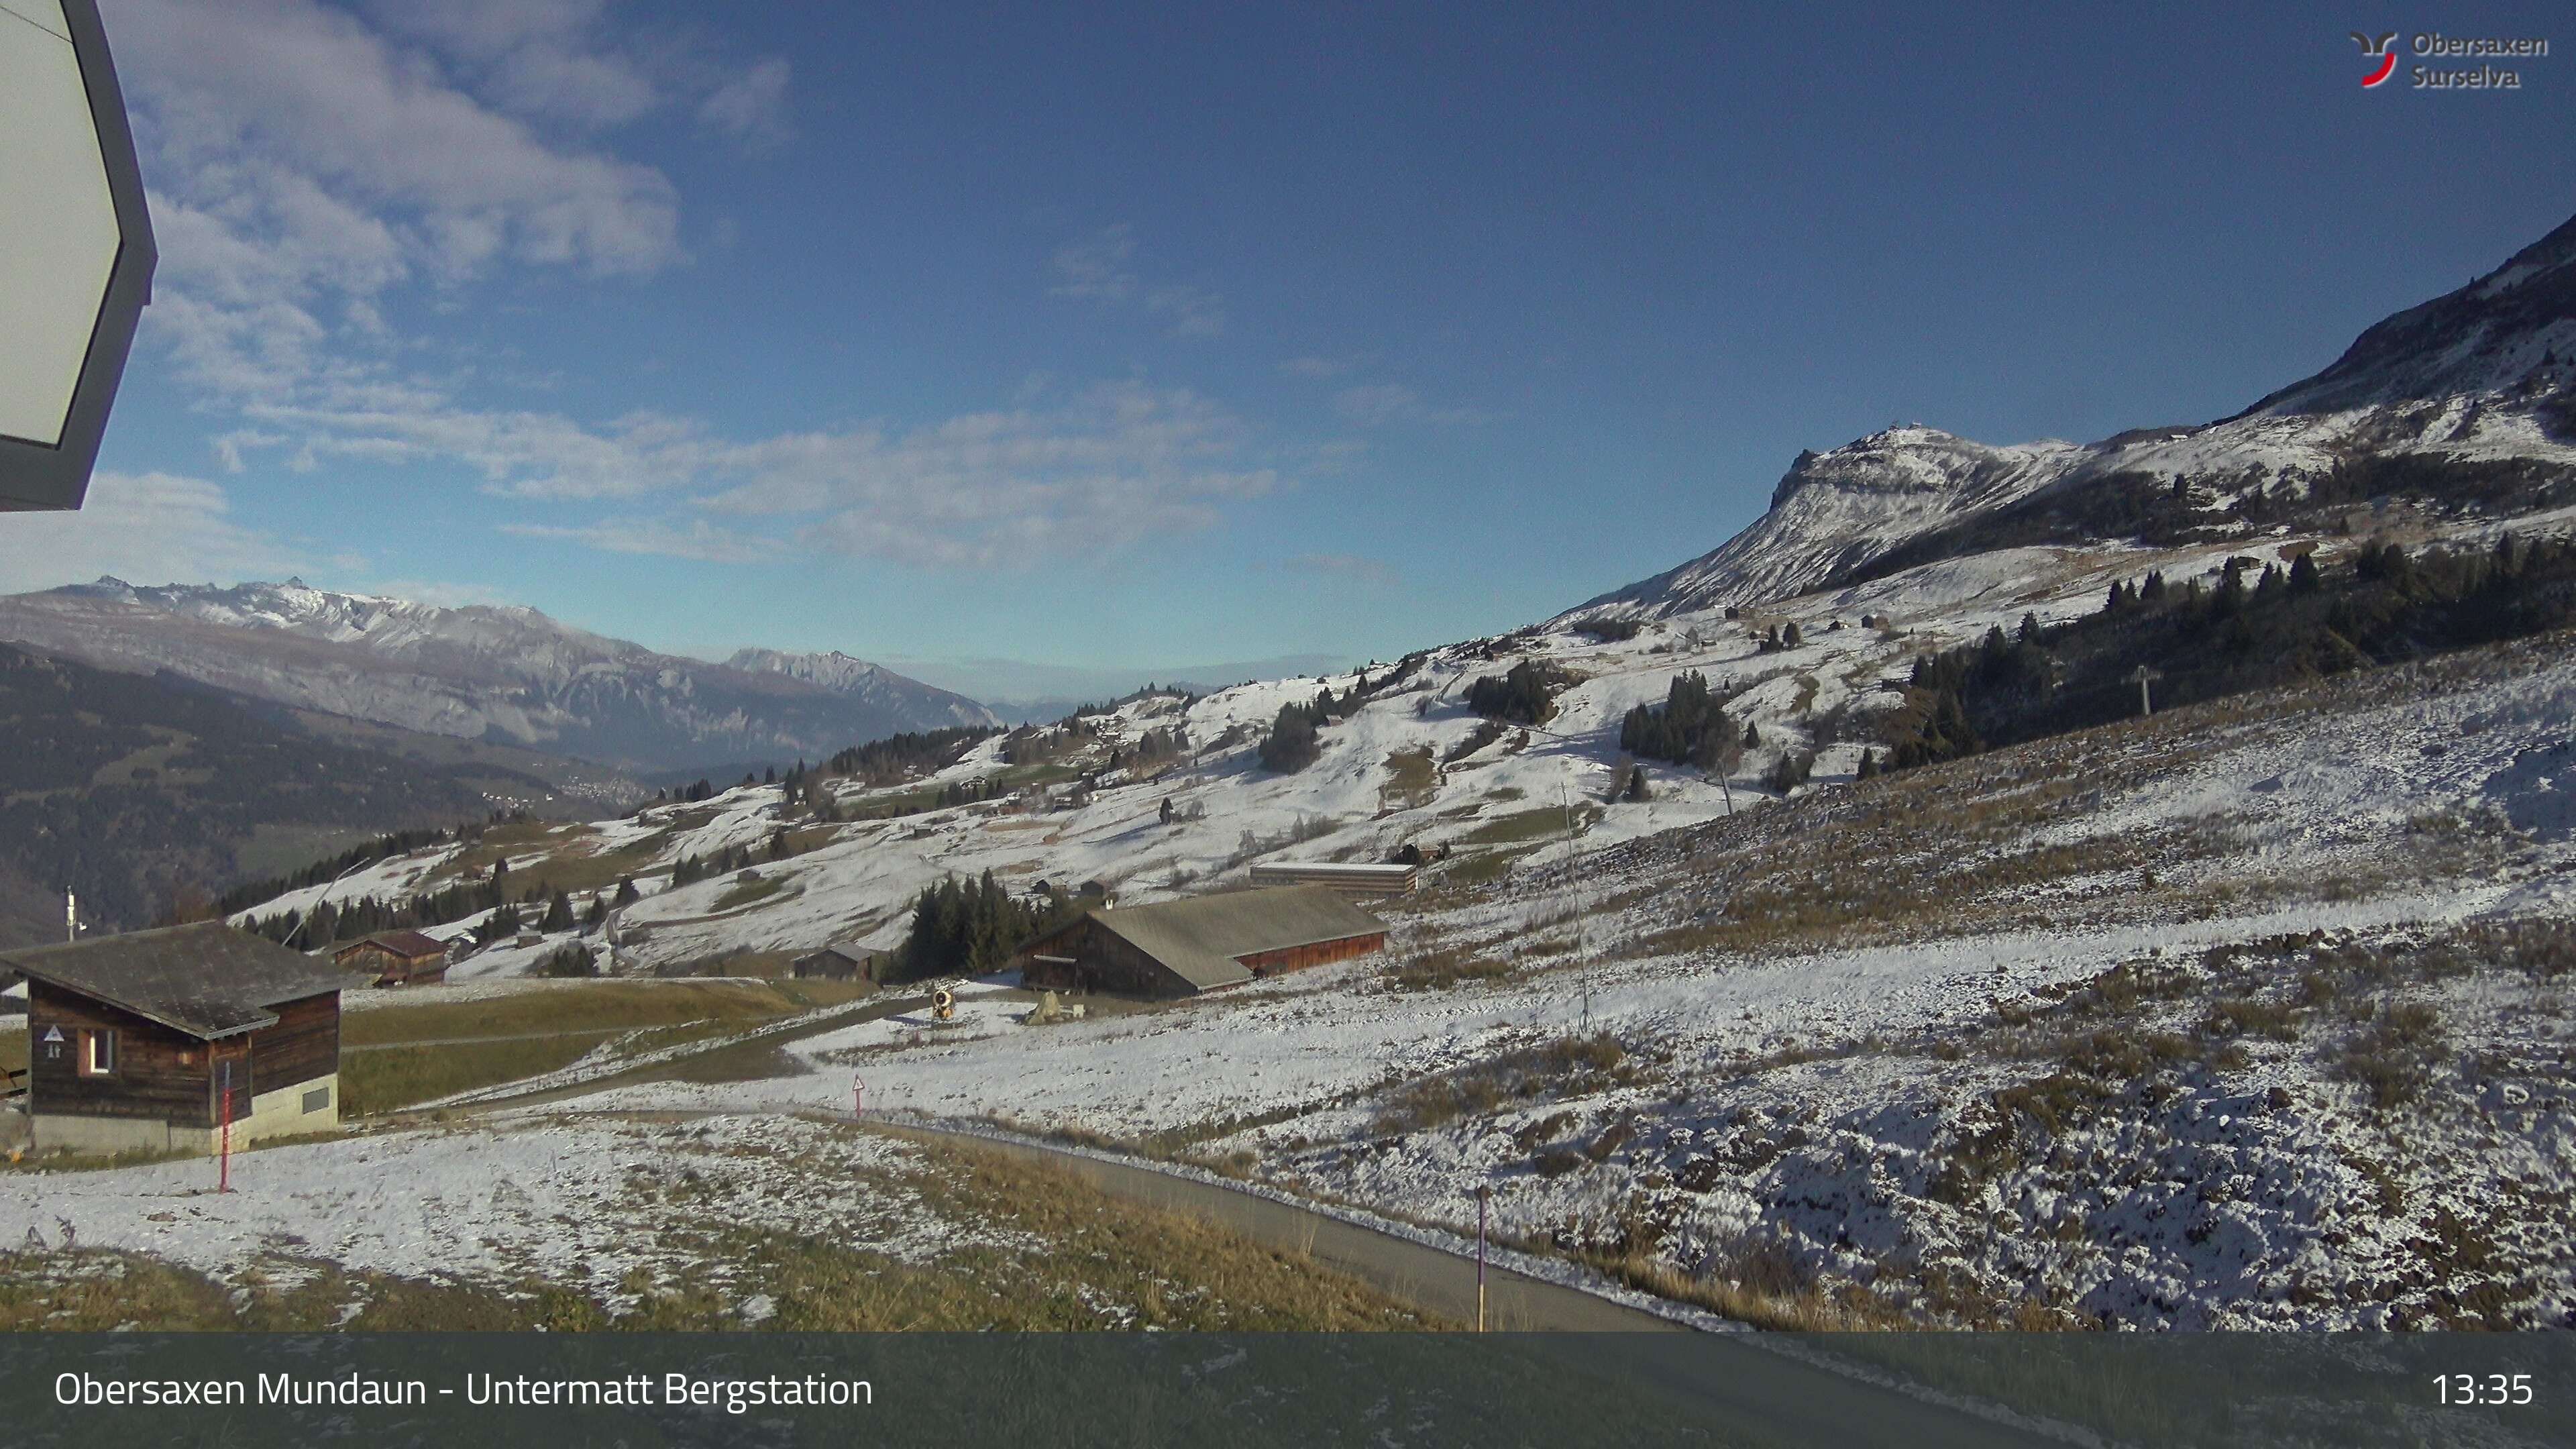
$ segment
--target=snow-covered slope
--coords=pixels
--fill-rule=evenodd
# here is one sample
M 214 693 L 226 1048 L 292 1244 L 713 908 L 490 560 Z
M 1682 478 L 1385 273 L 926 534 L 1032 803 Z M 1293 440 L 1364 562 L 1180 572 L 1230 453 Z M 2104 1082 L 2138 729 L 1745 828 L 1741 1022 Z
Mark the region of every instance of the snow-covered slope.
M 1824 453 L 1802 453 L 1780 482 L 1768 513 L 1719 548 L 1676 568 L 1586 602 L 1575 614 L 1650 617 L 1792 596 L 1855 573 L 1911 544 L 1907 564 L 1978 550 L 1975 525 L 2019 506 L 2053 515 L 2021 529 L 2013 541 L 2080 544 L 2120 537 L 2117 526 L 2140 516 L 2137 504 L 2184 484 L 2192 505 L 2217 518 L 2258 485 L 2299 495 L 2352 458 L 2423 454 L 2468 461 L 2522 459 L 2565 472 L 2576 467 L 2576 220 L 2569 221 L 2479 281 L 2374 324 L 2334 364 L 2231 417 L 2204 426 L 2142 429 L 2084 446 L 2051 441 L 1996 448 L 1923 426 L 1896 426 Z
M 835 654 L 836 672 L 709 664 L 582 631 L 526 607 L 453 607 L 314 589 L 295 579 L 279 584 L 134 586 L 108 577 L 92 584 L 0 598 L 0 635 L 108 668 L 171 673 L 262 699 L 449 736 L 496 739 L 633 767 L 689 766 L 715 759 L 814 756 L 899 731 L 993 722 L 990 713 L 971 700 Z

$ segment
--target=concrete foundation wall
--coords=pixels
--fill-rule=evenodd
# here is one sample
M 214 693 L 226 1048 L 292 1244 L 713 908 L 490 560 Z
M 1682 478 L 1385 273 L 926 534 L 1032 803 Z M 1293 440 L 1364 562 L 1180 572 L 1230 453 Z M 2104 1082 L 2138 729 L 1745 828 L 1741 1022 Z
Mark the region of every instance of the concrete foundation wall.
M 178 1125 L 151 1118 L 74 1115 L 38 1112 L 31 1117 L 33 1148 L 38 1152 L 69 1151 L 85 1155 L 175 1152 L 211 1156 L 221 1149 L 221 1130 L 198 1125 Z M 232 1144 L 236 1149 L 263 1138 L 337 1130 L 340 1096 L 336 1073 L 254 1096 L 249 1115 L 232 1124 Z M 307 1111 L 305 1101 L 311 1094 L 324 1094 L 324 1103 Z

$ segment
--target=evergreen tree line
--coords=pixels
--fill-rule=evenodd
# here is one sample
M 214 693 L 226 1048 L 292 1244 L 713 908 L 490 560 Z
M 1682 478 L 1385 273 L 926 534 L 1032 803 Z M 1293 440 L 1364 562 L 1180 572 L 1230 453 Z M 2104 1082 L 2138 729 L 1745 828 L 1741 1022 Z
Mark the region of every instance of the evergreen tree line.
M 1672 678 L 1663 706 L 1637 705 L 1623 719 L 1620 749 L 1638 757 L 1684 764 L 1703 770 L 1731 768 L 1741 749 L 1739 734 L 1711 691 L 1703 673 L 1691 671 Z
M 857 778 L 871 786 L 893 785 L 920 773 L 934 773 L 958 762 L 975 744 L 999 732 L 987 726 L 959 726 L 920 732 L 905 732 L 841 750 L 828 759 L 825 767 L 834 775 Z
M 1053 899 L 1026 900 L 1013 897 L 988 870 L 974 882 L 961 884 L 954 876 L 924 890 L 914 902 L 910 929 L 894 963 L 898 980 L 958 975 L 981 975 L 1000 969 L 1023 943 L 1080 915 L 1080 906 Z
M 1350 716 L 1388 681 L 1372 682 L 1363 670 L 1351 689 L 1338 697 L 1326 684 L 1309 703 L 1283 705 L 1257 750 L 1262 768 L 1278 773 L 1291 773 L 1304 769 L 1320 757 L 1319 731 L 1324 725 Z
M 2014 632 L 1995 627 L 1979 642 L 1916 659 L 1904 706 L 1889 721 L 1890 768 L 1906 768 L 2137 715 L 2141 703 L 2136 671 L 2145 667 L 2156 709 L 2528 635 L 2576 623 L 2576 546 L 2558 538 L 2526 542 L 2507 535 L 2491 549 L 2431 549 L 2415 554 L 2386 541 L 2367 544 L 2343 567 L 2322 567 L 2306 553 L 2284 566 L 2241 557 L 2228 560 L 2213 588 L 2196 579 L 2174 583 L 2158 572 L 2110 586 L 2099 612 L 2052 627 L 2026 615 Z
M 1530 660 L 1521 660 L 1499 677 L 1482 677 L 1470 682 L 1464 701 L 1471 712 L 1487 718 L 1525 725 L 1539 725 L 1553 714 L 1553 697 L 1563 684 L 1562 672 L 1553 667 Z
M 487 911 L 493 913 L 477 930 L 478 939 L 487 941 L 516 932 L 532 914 L 545 930 L 556 931 L 599 924 L 607 910 L 630 905 L 641 897 L 631 877 L 622 877 L 612 899 L 604 905 L 595 899 L 577 915 L 569 892 L 559 889 L 549 894 L 541 882 L 514 889 L 505 860 L 501 860 L 488 880 L 456 882 L 442 889 L 388 902 L 369 895 L 344 902 L 324 900 L 309 915 L 292 909 L 252 919 L 248 929 L 271 940 L 310 950 L 387 931 L 443 925 Z
M 683 855 L 674 864 L 672 883 L 675 887 L 735 873 L 764 862 L 785 860 L 801 853 L 789 832 L 783 829 L 773 830 L 763 845 L 740 843 L 722 847 L 704 856 Z

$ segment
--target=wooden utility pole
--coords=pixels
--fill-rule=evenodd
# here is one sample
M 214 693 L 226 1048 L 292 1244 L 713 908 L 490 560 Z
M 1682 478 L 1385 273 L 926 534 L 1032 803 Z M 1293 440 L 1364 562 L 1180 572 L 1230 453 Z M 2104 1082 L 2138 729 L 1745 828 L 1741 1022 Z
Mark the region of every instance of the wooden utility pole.
M 2139 686 L 2141 697 L 2141 717 L 2152 716 L 2151 682 L 2163 677 L 2162 672 L 2141 663 L 2129 678 Z

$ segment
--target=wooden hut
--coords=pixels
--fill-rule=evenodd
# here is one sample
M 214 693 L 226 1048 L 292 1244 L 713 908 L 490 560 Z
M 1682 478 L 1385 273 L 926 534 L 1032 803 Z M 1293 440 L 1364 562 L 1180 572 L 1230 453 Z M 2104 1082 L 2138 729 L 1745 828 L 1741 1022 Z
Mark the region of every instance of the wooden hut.
M 228 1110 L 232 1141 L 333 1129 L 339 1122 L 339 992 L 353 980 L 346 972 L 217 921 L 0 953 L 0 967 L 23 975 L 28 982 L 30 1065 L 28 1105 L 36 1147 L 102 1153 L 216 1150 Z
M 812 953 L 794 958 L 790 964 L 792 977 L 803 979 L 822 979 L 861 982 L 874 986 L 882 983 L 882 953 L 848 943 L 834 943 Z
M 376 933 L 335 949 L 333 959 L 342 969 L 370 976 L 376 986 L 431 984 L 443 981 L 449 962 L 449 947 L 443 942 L 414 929 Z

